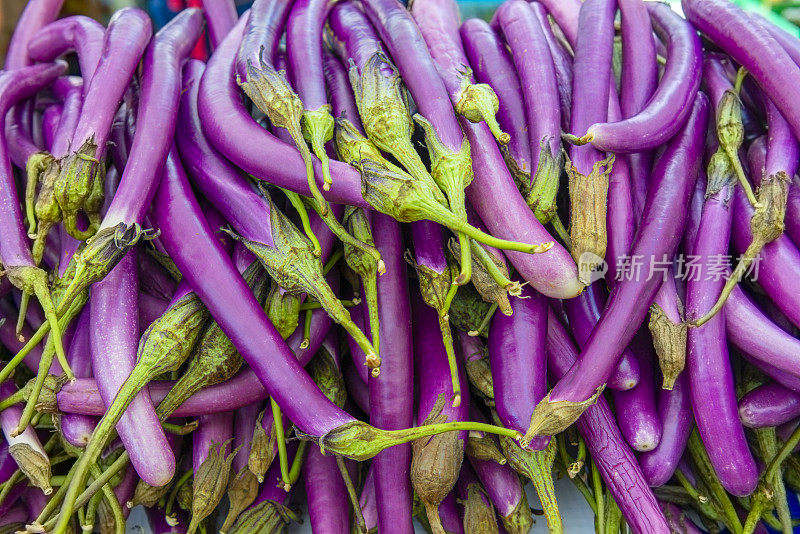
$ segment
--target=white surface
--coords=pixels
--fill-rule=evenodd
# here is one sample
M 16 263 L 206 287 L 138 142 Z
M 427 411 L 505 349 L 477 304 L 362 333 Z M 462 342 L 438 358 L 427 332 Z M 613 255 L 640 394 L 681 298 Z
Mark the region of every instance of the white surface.
M 580 534 L 594 532 L 593 514 L 583 497 L 568 479 L 564 478 L 555 482 L 555 488 L 565 532 L 572 534 Z M 129 519 L 127 531 L 130 534 L 141 534 L 150 532 L 144 512 L 140 507 L 133 510 Z M 306 515 L 304 524 L 291 524 L 288 529 L 288 534 L 311 534 L 312 531 Z M 530 506 L 535 509 L 540 509 L 539 501 L 533 486 L 530 484 L 526 487 Z M 546 524 L 543 516 L 534 516 L 534 526 L 531 532 L 546 532 Z M 415 522 L 415 529 L 417 533 L 425 533 L 424 529 Z

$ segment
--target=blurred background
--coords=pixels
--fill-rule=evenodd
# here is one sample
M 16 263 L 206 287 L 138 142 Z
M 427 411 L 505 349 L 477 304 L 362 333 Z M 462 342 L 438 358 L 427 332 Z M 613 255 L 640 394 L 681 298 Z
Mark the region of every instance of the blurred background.
M 201 0 L 65 0 L 63 15 L 74 14 L 83 14 L 105 22 L 113 11 L 125 6 L 134 5 L 146 9 L 151 15 L 157 27 L 167 22 L 175 13 L 186 7 L 200 6 Z M 768 16 L 783 27 L 796 33 L 800 32 L 800 0 L 734 0 L 739 4 Z M 27 0 L 0 0 L 0 57 L 4 57 L 8 41 L 18 18 Z M 460 0 L 463 17 L 476 17 L 489 18 L 501 0 Z M 241 12 L 247 9 L 252 0 L 236 0 Z M 669 0 L 671 4 L 679 6 L 679 0 Z

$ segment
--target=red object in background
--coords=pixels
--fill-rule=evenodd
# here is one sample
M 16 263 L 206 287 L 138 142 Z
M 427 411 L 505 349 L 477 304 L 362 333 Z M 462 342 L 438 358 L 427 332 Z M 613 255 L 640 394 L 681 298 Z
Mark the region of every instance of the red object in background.
M 177 13 L 186 8 L 202 8 L 202 0 L 165 0 L 166 7 L 173 13 Z M 206 61 L 208 58 L 208 48 L 206 42 L 206 31 L 203 31 L 191 53 L 191 58 Z

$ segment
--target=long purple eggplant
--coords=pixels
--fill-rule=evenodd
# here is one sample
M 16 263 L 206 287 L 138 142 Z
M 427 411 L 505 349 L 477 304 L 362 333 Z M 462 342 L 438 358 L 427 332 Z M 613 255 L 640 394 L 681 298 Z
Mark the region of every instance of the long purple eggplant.
M 88 17 L 82 16 L 71 16 L 59 20 L 47 25 L 36 33 L 31 39 L 28 45 L 28 53 L 31 59 L 41 62 L 51 61 L 63 55 L 74 51 L 78 58 L 81 74 L 84 81 L 84 88 L 88 91 L 90 83 L 101 57 L 105 32 L 105 28 L 98 22 Z
M 648 306 L 658 289 L 659 281 L 650 277 L 632 277 L 617 284 L 604 311 L 578 361 L 541 402 L 534 413 L 528 435 L 557 433 L 570 425 L 585 408 L 596 400 L 598 393 L 611 374 L 625 346 L 630 342 L 645 316 Z M 644 263 L 663 260 L 664 256 L 670 257 L 676 250 L 685 225 L 685 212 L 675 213 L 674 205 L 688 205 L 698 177 L 708 118 L 708 104 L 705 95 L 699 95 L 694 102 L 690 118 L 682 133 L 671 141 L 655 166 L 642 223 L 630 254 L 641 257 Z
M 57 18 L 63 4 L 63 0 L 37 0 L 28 2 L 14 28 L 14 32 L 9 42 L 4 65 L 5 70 L 17 69 L 33 64 L 32 60 L 28 55 L 28 44 L 36 33 L 42 28 Z
M 216 48 L 227 35 L 232 30 L 236 23 L 238 16 L 235 3 L 231 0 L 203 0 L 202 4 L 208 28 L 209 37 L 212 47 Z
M 638 533 L 669 533 L 670 530 L 654 496 L 645 479 L 633 454 L 618 430 L 609 406 L 601 396 L 597 404 L 588 407 L 578 419 L 576 424 L 586 443 L 588 449 L 606 484 L 631 529 Z M 566 374 L 574 365 L 579 356 L 566 330 L 554 313 L 550 312 L 548 323 L 547 345 L 548 349 L 548 368 L 551 375 L 557 378 Z
M 652 348 L 652 341 L 644 332 L 640 331 L 632 342 L 630 349 L 638 363 L 640 371 L 640 378 L 635 387 L 628 390 L 612 392 L 618 425 L 623 436 L 633 449 L 637 451 L 650 451 L 657 447 L 662 437 L 662 422 L 656 408 L 656 397 L 654 371 L 655 354 Z
M 680 131 L 689 117 L 700 84 L 702 56 L 700 40 L 693 27 L 675 13 L 666 4 L 649 4 L 648 8 L 655 30 L 668 44 L 668 62 L 658 87 L 646 106 L 637 114 L 627 119 L 615 123 L 599 122 L 588 127 L 586 132 L 573 130 L 575 134 L 583 136 L 576 140 L 581 143 L 590 142 L 598 149 L 616 152 L 637 152 L 651 149 L 663 144 Z
M 313 530 L 322 534 L 346 534 L 350 532 L 349 503 L 347 497 L 347 490 L 338 467 L 336 458 L 329 455 L 323 455 L 317 446 L 311 445 L 307 452 L 303 467 L 303 478 L 306 489 L 310 523 Z

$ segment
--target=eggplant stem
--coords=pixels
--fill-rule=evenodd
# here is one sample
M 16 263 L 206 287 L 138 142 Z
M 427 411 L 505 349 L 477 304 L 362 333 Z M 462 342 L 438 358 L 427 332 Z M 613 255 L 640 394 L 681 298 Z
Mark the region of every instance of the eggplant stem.
M 342 248 L 336 248 L 332 253 L 330 257 L 323 267 L 323 275 L 327 275 L 336 264 L 344 257 L 344 253 Z
M 306 310 L 305 313 L 303 328 L 303 338 L 299 348 L 303 349 L 307 349 L 310 344 L 310 336 L 312 313 L 314 312 L 311 310 Z
M 8 408 L 17 404 L 25 401 L 23 390 L 19 390 L 4 399 L 0 400 L 0 412 Z
M 469 334 L 470 336 L 475 337 L 480 336 L 480 333 L 484 331 L 487 328 L 490 321 L 499 306 L 495 301 L 490 307 L 486 314 L 479 325 L 477 331 L 470 331 Z
M 290 488 L 298 481 L 301 474 L 308 442 L 302 441 L 298 446 L 289 471 L 289 478 Z
M 697 470 L 697 474 L 700 479 L 704 481 L 709 490 L 710 495 L 720 508 L 726 524 L 733 533 L 741 533 L 742 529 L 742 525 L 734 506 L 724 488 L 718 479 L 698 432 L 696 427 L 692 432 L 687 443 L 687 448 Z
M 751 205 L 755 208 L 757 208 L 761 206 L 760 202 L 758 201 L 750 183 L 746 176 L 739 157 L 738 152 L 731 147 L 726 146 L 724 149 L 733 167 L 739 182 L 743 189 Z
M 466 285 L 471 280 L 472 272 L 472 252 L 471 241 L 467 235 L 459 231 L 458 237 L 460 248 L 460 263 L 461 269 L 454 282 L 459 285 Z
M 565 247 L 569 250 L 572 248 L 571 241 L 569 234 L 560 218 L 556 212 L 550 222 L 557 234 L 562 240 Z
M 442 334 L 444 345 L 447 355 L 448 363 L 451 379 L 451 385 L 453 394 L 452 407 L 458 407 L 461 403 L 461 391 L 459 377 L 459 372 L 453 345 L 453 340 L 449 322 L 446 315 L 439 315 L 439 323 Z M 450 287 L 459 287 L 454 284 Z
M 172 510 L 173 504 L 176 500 L 180 489 L 183 486 L 192 478 L 194 473 L 192 469 L 189 469 L 176 481 L 166 501 L 164 509 L 165 517 L 168 519 L 172 517 Z
M 510 292 L 517 284 L 511 280 L 502 272 L 483 245 L 472 240 L 470 243 L 473 255 L 476 259 L 492 277 L 495 282 L 501 287 Z
M 273 398 L 269 398 L 273 417 L 273 422 L 276 432 L 276 440 L 282 481 L 287 492 L 291 487 L 291 481 L 289 475 L 289 469 L 287 452 L 285 431 L 283 425 L 282 414 L 280 408 Z
M 353 509 L 356 521 L 356 524 L 360 533 L 364 534 L 368 533 L 365 521 L 356 490 L 348 471 L 343 457 L 336 455 L 336 462 L 345 485 L 351 505 Z
M 19 341 L 24 341 L 24 338 L 21 334 L 25 324 L 26 317 L 31 295 L 27 292 L 22 291 L 21 297 L 18 317 L 17 318 L 15 333 Z
M 374 258 L 379 264 L 383 263 L 380 253 L 376 248 L 356 238 L 349 233 L 334 216 L 332 212 L 326 207 L 324 212 L 320 209 L 316 203 L 312 201 L 312 206 L 332 233 L 342 242 L 355 247 Z
M 596 506 L 595 521 L 596 530 L 598 534 L 605 534 L 605 511 L 602 481 L 599 470 L 594 461 L 592 461 L 590 471 L 591 471 L 592 483 L 594 491 L 595 502 Z
M 300 219 L 303 230 L 306 236 L 313 243 L 313 252 L 314 256 L 319 257 L 321 256 L 321 246 L 311 227 L 308 213 L 302 199 L 299 194 L 289 190 L 281 188 L 289 201 L 295 209 Z
M 51 348 L 51 344 L 48 342 L 41 356 L 37 373 L 33 386 L 30 392 L 17 427 L 12 433 L 14 437 L 22 434 L 30 423 L 36 411 L 37 404 L 46 379 L 48 375 L 54 359 L 54 352 Z
M 299 122 L 293 122 L 286 128 L 298 149 L 305 164 L 308 184 L 311 195 L 323 210 L 327 209 L 327 204 L 316 183 L 312 155 L 303 136 Z
M 102 486 L 101 490 L 104 498 L 109 507 L 115 522 L 115 530 L 116 534 L 125 534 L 126 520 L 121 505 L 112 487 L 108 482 Z M 97 464 L 93 464 L 90 469 L 90 472 L 95 479 L 102 475 L 102 472 Z

